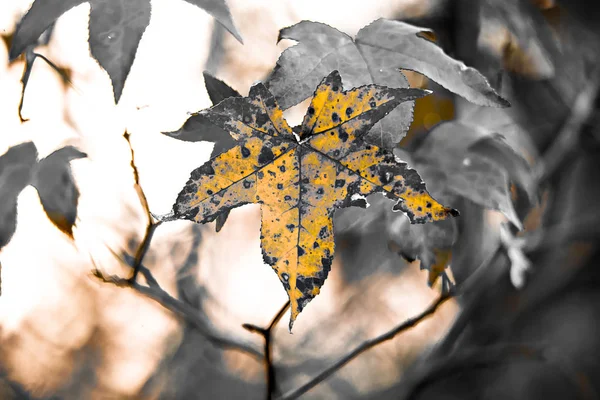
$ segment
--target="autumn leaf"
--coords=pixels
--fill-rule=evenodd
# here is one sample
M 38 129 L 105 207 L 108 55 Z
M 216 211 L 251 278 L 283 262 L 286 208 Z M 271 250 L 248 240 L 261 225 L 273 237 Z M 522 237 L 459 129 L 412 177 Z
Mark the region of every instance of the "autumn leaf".
M 60 16 L 72 8 L 86 2 L 90 2 L 89 42 L 92 55 L 109 75 L 111 79 L 116 103 L 120 99 L 125 82 L 134 60 L 139 43 L 144 32 L 150 21 L 151 8 L 149 0 L 36 0 L 20 22 L 15 33 L 9 55 L 12 61 L 38 40 L 39 36 Z M 241 42 L 241 37 L 233 24 L 229 10 L 224 0 L 185 0 L 203 9 L 209 13 Z
M 450 263 L 452 252 L 452 248 L 458 236 L 458 231 L 455 219 L 448 219 L 426 224 L 410 225 L 408 219 L 400 215 L 392 215 L 388 211 L 386 228 L 389 238 L 389 247 L 410 262 L 420 259 L 420 268 L 428 270 L 428 285 L 433 286 L 439 277 L 443 274 Z
M 335 70 L 320 83 L 316 90 L 300 129 L 292 131 L 274 97 L 263 84 L 253 86 L 248 97 L 227 99 L 202 113 L 213 123 L 229 131 L 237 142 L 237 146 L 210 160 L 194 171 L 176 201 L 173 209 L 174 217 L 204 223 L 212 221 L 223 212 L 250 203 L 262 204 L 261 244 L 264 261 L 273 267 L 286 290 L 291 302 L 290 330 L 295 319 L 311 299 L 317 295 L 327 276 L 334 256 L 333 215 L 336 208 L 346 207 L 372 193 L 381 192 L 397 202 L 392 209 L 404 211 L 413 224 L 445 219 L 450 215 L 457 215 L 456 211 L 442 206 L 429 195 L 419 175 L 388 151 L 366 143 L 363 138 L 370 128 L 402 102 L 413 100 L 426 94 L 423 90 L 366 85 L 343 92 L 340 74 Z
M 510 104 L 495 92 L 480 73 L 445 54 L 441 48 L 423 37 L 429 30 L 397 21 L 378 19 L 360 30 L 354 39 L 342 32 L 322 23 L 304 21 L 280 31 L 279 39 L 290 39 L 300 42 L 282 53 L 273 72 L 266 84 L 284 109 L 292 106 L 309 97 L 321 78 L 335 68 L 344 78 L 346 87 L 356 87 L 372 83 L 394 87 L 408 87 L 408 82 L 399 69 L 412 70 L 425 75 L 447 89 L 479 105 L 505 107 Z M 397 108 L 373 127 L 366 138 L 367 142 L 390 149 L 403 138 L 412 120 L 413 103 L 407 103 Z
M 187 119 L 183 126 L 179 130 L 163 133 L 166 135 L 180 140 L 193 142 L 202 141 L 207 141 L 214 142 L 214 146 L 211 155 L 212 158 L 234 147 L 236 143 L 228 132 L 210 122 L 206 116 L 200 113 L 196 113 Z M 213 105 L 218 103 L 227 98 L 232 97 L 242 97 L 239 93 L 222 81 L 214 77 L 205 71 L 203 74 L 206 88 Z M 215 230 L 219 233 L 228 218 L 229 212 L 224 212 L 217 217 Z

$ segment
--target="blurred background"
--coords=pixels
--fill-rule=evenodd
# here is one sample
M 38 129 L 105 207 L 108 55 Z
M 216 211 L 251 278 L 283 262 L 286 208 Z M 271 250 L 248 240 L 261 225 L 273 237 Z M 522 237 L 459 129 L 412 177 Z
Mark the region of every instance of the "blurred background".
M 417 100 L 413 123 L 399 151 L 422 175 L 431 193 L 462 212 L 452 224 L 417 233 L 402 215 L 389 212 L 391 204 L 374 195 L 369 209 L 344 209 L 335 214 L 336 258 L 322 291 L 301 314 L 291 335 L 283 322 L 273 329 L 273 363 L 276 374 L 274 399 L 301 386 L 358 345 L 389 330 L 426 309 L 441 294 L 442 280 L 428 286 L 428 274 L 409 251 L 423 235 L 448 254 L 441 266 L 458 288 L 464 281 L 471 290 L 447 302 L 425 321 L 359 356 L 301 397 L 308 399 L 468 399 L 600 398 L 600 299 L 596 266 L 600 220 L 598 83 L 598 11 L 590 2 L 541 0 L 424 0 L 336 1 L 228 0 L 235 24 L 245 41 L 243 46 L 201 9 L 180 0 L 152 0 L 151 22 L 143 36 L 119 104 L 115 106 L 110 79 L 91 56 L 87 45 L 89 4 L 78 6 L 59 17 L 48 44 L 35 48 L 67 73 L 72 84 L 64 84 L 59 74 L 39 59 L 35 62 L 25 94 L 22 124 L 18 114 L 24 58 L 8 63 L 8 52 L 14 27 L 33 2 L 26 0 L 5 0 L 0 7 L 0 153 L 21 142 L 34 141 L 42 157 L 65 145 L 74 145 L 89 156 L 71 163 L 80 195 L 74 241 L 55 228 L 44 213 L 37 192 L 29 186 L 18 197 L 18 228 L 11 242 L 0 253 L 2 288 L 0 299 L 0 399 L 265 399 L 265 366 L 260 357 L 215 345 L 188 322 L 137 291 L 100 282 L 90 273 L 95 268 L 127 278 L 131 270 L 123 260 L 134 253 L 144 235 L 146 220 L 134 187 L 130 149 L 122 134 L 129 131 L 141 182 L 153 214 L 167 214 L 191 171 L 210 158 L 213 143 L 177 141 L 160 133 L 179 129 L 190 113 L 211 106 L 201 73 L 206 70 L 246 96 L 251 85 L 267 77 L 283 50 L 294 43 L 286 40 L 277 43 L 278 30 L 305 19 L 324 22 L 352 36 L 363 26 L 380 17 L 404 21 L 434 30 L 436 42 L 446 53 L 479 70 L 512 107 L 507 109 L 478 107 L 456 97 L 422 75 L 405 70 L 410 86 L 433 89 L 434 95 Z M 214 224 L 200 225 L 182 220 L 158 227 L 144 263 L 165 291 L 190 306 L 210 331 L 262 352 L 263 338 L 242 328 L 242 323 L 265 327 L 288 298 L 274 273 L 262 260 L 260 249 L 260 207 L 252 205 L 234 209 L 219 234 Z M 503 171 L 507 183 L 493 195 L 506 195 L 524 231 L 505 226 L 509 212 L 500 213 L 475 193 L 454 190 L 457 178 L 465 179 L 470 150 L 493 160 L 490 169 Z M 285 112 L 291 124 L 300 123 L 306 103 Z M 510 152 L 484 141 L 500 134 Z

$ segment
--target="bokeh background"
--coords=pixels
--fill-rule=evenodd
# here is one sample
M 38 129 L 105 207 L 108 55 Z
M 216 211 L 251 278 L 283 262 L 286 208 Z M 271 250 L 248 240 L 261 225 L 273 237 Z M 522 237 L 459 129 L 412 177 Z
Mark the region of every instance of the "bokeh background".
M 480 70 L 495 89 L 514 104 L 511 109 L 486 109 L 465 103 L 418 73 L 406 72 L 411 86 L 433 89 L 435 94 L 417 101 L 414 122 L 401 147 L 412 152 L 443 121 L 455 120 L 505 135 L 511 146 L 528 160 L 531 174 L 548 167 L 548 153 L 558 165 L 536 191 L 539 204 L 522 204 L 523 194 L 514 189 L 515 208 L 525 222 L 527 245 L 497 256 L 475 292 L 447 302 L 424 322 L 358 357 L 302 397 L 307 399 L 484 398 L 597 398 L 600 390 L 598 305 L 596 261 L 599 216 L 597 92 L 598 39 L 591 9 L 580 10 L 577 2 L 513 0 L 422 0 L 338 1 L 228 0 L 234 21 L 245 41 L 243 46 L 200 9 L 180 0 L 152 0 L 152 19 L 142 39 L 119 105 L 115 107 L 110 79 L 89 54 L 87 24 L 90 5 L 82 4 L 61 16 L 47 45 L 36 49 L 69 73 L 72 84 L 64 84 L 60 76 L 41 60 L 36 60 L 25 94 L 22 124 L 18 114 L 24 58 L 8 63 L 10 35 L 32 1 L 4 0 L 0 7 L 0 111 L 0 152 L 25 141 L 34 141 L 42 157 L 63 146 L 72 144 L 89 155 L 71 163 L 81 195 L 73 241 L 54 227 L 43 212 L 36 190 L 28 186 L 18 198 L 18 228 L 11 242 L 0 253 L 2 288 L 0 299 L 0 399 L 265 399 L 265 365 L 245 353 L 216 346 L 187 322 L 136 291 L 100 282 L 90 272 L 95 268 L 125 277 L 131 272 L 121 255 L 133 253 L 143 237 L 146 220 L 134 187 L 130 149 L 122 134 L 129 131 L 142 186 L 153 214 L 167 214 L 190 172 L 210 158 L 212 143 L 178 141 L 160 133 L 179 129 L 190 113 L 211 106 L 201 74 L 205 69 L 246 96 L 251 85 L 269 75 L 281 52 L 294 42 L 277 42 L 278 30 L 305 19 L 323 22 L 352 35 L 377 17 L 403 20 L 434 29 L 436 42 L 449 54 Z M 396 254 L 390 242 L 401 241 L 390 228 L 390 218 L 404 218 L 373 207 L 336 213 L 336 259 L 320 295 L 303 312 L 290 335 L 284 322 L 274 329 L 274 362 L 280 395 L 300 386 L 356 346 L 421 312 L 440 295 L 441 285 L 427 286 L 427 272 Z M 256 204 L 234 209 L 222 230 L 177 220 L 158 227 L 144 263 L 166 292 L 192 306 L 213 332 L 262 350 L 263 338 L 242 328 L 243 323 L 266 326 L 287 298 L 272 268 L 263 263 L 259 245 L 260 209 Z M 511 248 L 501 237 L 504 216 L 463 198 L 451 205 L 461 210 L 449 274 L 460 285 L 501 246 Z M 453 351 L 435 367 L 432 352 L 463 311 L 470 310 Z M 528 349 L 512 358 L 505 344 L 543 346 L 543 357 Z M 526 257 L 524 285 L 515 276 L 515 252 Z M 300 123 L 306 103 L 285 112 L 290 122 Z M 555 143 L 572 130 L 576 144 Z M 460 358 L 460 349 L 474 346 L 479 351 Z

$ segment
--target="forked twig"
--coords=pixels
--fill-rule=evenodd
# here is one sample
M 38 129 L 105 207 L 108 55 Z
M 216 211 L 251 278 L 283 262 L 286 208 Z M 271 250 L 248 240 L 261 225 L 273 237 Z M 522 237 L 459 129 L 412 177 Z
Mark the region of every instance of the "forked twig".
M 210 331 L 209 323 L 201 318 L 198 311 L 193 307 L 173 297 L 161 288 L 148 269 L 142 266 L 137 269 L 144 275 L 150 286 L 145 286 L 127 279 L 112 275 L 106 275 L 98 269 L 93 270 L 92 274 L 103 282 L 112 284 L 118 287 L 126 288 L 130 288 L 147 297 L 155 301 L 168 310 L 172 312 L 189 323 L 210 342 L 219 347 L 238 350 L 247 354 L 258 360 L 263 360 L 264 356 L 261 351 L 254 348 L 249 344 L 216 335 Z
M 264 349 L 267 378 L 267 400 L 271 400 L 272 399 L 276 389 L 276 384 L 275 369 L 272 356 L 272 329 L 276 326 L 290 306 L 290 301 L 288 300 L 280 309 L 272 320 L 267 328 L 258 327 L 252 324 L 243 324 L 244 328 L 251 332 L 259 334 L 263 337 L 265 342 Z

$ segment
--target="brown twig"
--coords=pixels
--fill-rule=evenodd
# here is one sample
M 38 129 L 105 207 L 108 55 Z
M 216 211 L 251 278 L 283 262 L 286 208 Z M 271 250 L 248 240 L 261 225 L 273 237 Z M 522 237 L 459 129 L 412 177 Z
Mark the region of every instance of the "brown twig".
M 134 151 L 130 139 L 130 134 L 126 131 L 123 136 L 127 142 L 131 153 L 131 160 L 130 164 L 133 171 L 134 179 L 134 186 L 141 204 L 146 214 L 147 222 L 145 232 L 142 241 L 138 247 L 134 256 L 133 271 L 131 277 L 128 279 L 132 285 L 135 283 L 141 265 L 148 250 L 155 230 L 160 225 L 162 221 L 154 222 L 145 193 L 140 185 L 139 172 L 136 165 Z
M 391 330 L 377 337 L 364 342 L 354 350 L 343 357 L 299 388 L 289 392 L 282 396 L 279 400 L 289 400 L 296 399 L 310 390 L 325 380 L 356 357 L 370 349 L 384 342 L 392 339 L 399 334 L 417 325 L 425 319 L 435 313 L 439 307 L 450 299 L 456 296 L 457 292 L 454 286 L 448 292 L 443 294 L 425 310 L 418 315 L 405 321 Z
M 219 347 L 237 350 L 247 354 L 259 360 L 263 360 L 265 358 L 261 351 L 254 348 L 251 344 L 242 342 L 229 338 L 218 336 L 211 332 L 209 327 L 210 323 L 201 318 L 198 311 L 193 307 L 173 297 L 161 288 L 153 277 L 151 273 L 147 268 L 141 266 L 137 268 L 146 278 L 150 286 L 145 286 L 127 279 L 112 275 L 104 275 L 98 268 L 92 271 L 95 277 L 106 283 L 112 284 L 118 287 L 126 288 L 130 288 L 160 304 L 164 308 L 172 312 L 189 323 L 209 341 Z
M 267 400 L 271 400 L 276 391 L 275 369 L 272 356 L 272 329 L 276 326 L 290 306 L 290 301 L 288 300 L 280 309 L 272 320 L 267 328 L 258 327 L 252 324 L 243 324 L 244 328 L 251 332 L 259 334 L 263 337 L 265 342 L 264 349 L 266 369 L 267 379 Z

